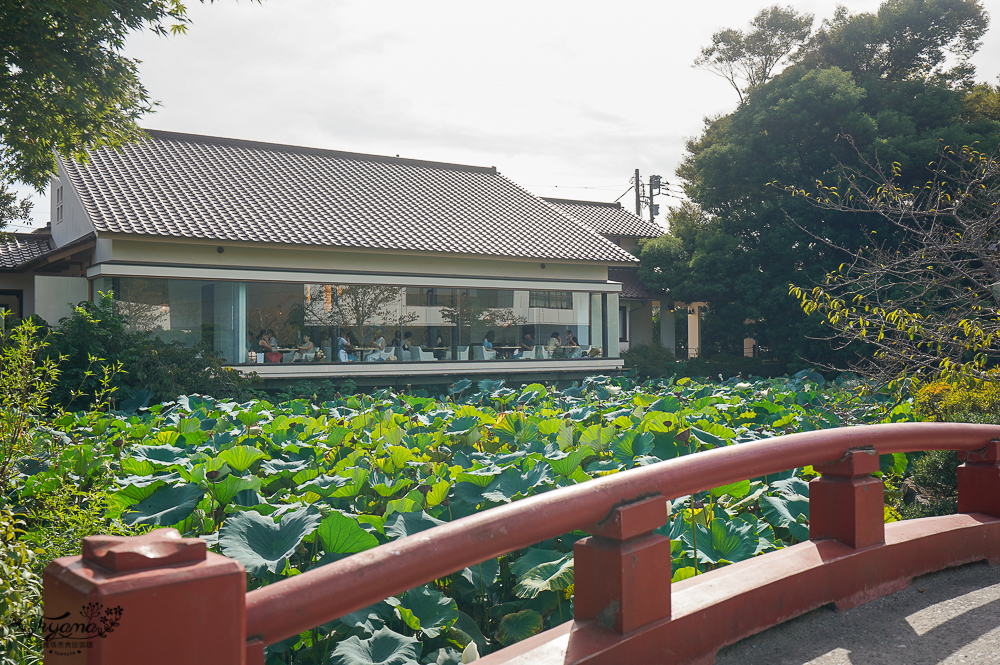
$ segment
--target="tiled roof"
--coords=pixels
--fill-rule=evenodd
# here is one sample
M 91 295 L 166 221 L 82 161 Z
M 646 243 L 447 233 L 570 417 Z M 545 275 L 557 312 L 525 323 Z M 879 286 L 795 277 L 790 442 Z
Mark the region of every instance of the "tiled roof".
M 584 222 L 600 234 L 608 236 L 626 236 L 644 238 L 658 237 L 663 234 L 663 229 L 656 224 L 643 219 L 635 215 L 624 208 L 618 203 L 608 203 L 550 198 L 544 198 L 543 200 Z
M 54 249 L 51 238 L 48 234 L 31 234 L 14 233 L 4 236 L 0 233 L 0 269 L 13 269 Z
M 539 200 L 492 169 L 157 131 L 149 131 L 152 140 L 122 148 L 93 150 L 86 165 L 66 160 L 63 164 L 98 232 L 235 241 L 436 252 L 541 259 L 633 263 L 636 258 L 571 218 Z
M 660 297 L 659 294 L 649 290 L 640 282 L 636 269 L 627 267 L 609 267 L 608 272 L 609 281 L 622 282 L 622 290 L 618 297 L 625 299 L 644 300 L 656 299 Z

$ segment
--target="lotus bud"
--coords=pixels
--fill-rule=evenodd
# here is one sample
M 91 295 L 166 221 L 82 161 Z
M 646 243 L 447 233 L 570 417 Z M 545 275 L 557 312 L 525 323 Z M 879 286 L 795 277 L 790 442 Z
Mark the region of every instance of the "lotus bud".
M 112 445 L 117 448 L 121 448 L 124 444 L 123 438 L 119 437 L 118 438 L 113 441 L 112 440 Z
M 463 651 L 461 662 L 464 664 L 470 663 L 480 658 L 476 643 L 472 640 Z
M 212 471 L 208 471 L 206 474 L 206 478 L 210 480 L 214 480 L 219 477 L 220 473 L 217 469 Z

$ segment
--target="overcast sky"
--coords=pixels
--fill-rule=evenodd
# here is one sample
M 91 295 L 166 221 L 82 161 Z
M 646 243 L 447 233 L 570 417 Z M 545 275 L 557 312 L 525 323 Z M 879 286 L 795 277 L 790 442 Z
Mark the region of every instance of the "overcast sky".
M 768 3 L 743 0 L 645 0 L 602 2 L 551 0 L 484 2 L 429 0 L 240 0 L 220 0 L 207 4 L 187 2 L 192 22 L 186 35 L 165 38 L 139 32 L 128 41 L 126 55 L 142 60 L 139 76 L 160 108 L 141 123 L 147 128 L 494 167 L 536 195 L 612 202 L 628 190 L 635 167 L 646 181 L 654 172 L 672 182 L 686 139 L 699 134 L 705 116 L 733 111 L 738 98 L 725 80 L 690 65 L 715 31 L 729 27 L 741 28 Z M 989 32 L 975 61 L 979 79 L 995 83 L 1000 72 L 1000 25 Z M 814 27 L 833 14 L 837 0 L 799 0 L 793 6 L 816 16 Z M 880 0 L 841 0 L 853 12 L 877 10 Z M 34 225 L 43 225 L 49 218 L 48 198 L 36 198 Z M 661 211 L 677 198 L 660 197 Z M 635 206 L 632 193 L 621 199 L 626 206 Z M 1000 5 L 994 9 L 994 21 L 1000 21 Z

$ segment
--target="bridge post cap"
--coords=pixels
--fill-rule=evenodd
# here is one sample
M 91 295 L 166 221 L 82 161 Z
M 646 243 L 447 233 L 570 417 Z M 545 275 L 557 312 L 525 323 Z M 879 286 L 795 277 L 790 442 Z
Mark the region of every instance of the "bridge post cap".
M 825 476 L 848 478 L 859 478 L 869 476 L 880 469 L 879 455 L 875 449 L 862 449 L 860 450 L 850 450 L 841 458 L 837 461 L 814 465 L 815 470 Z
M 207 559 L 207 545 L 204 540 L 193 538 L 182 538 L 178 530 L 173 528 L 162 528 L 143 535 L 131 537 L 101 535 L 85 537 L 82 542 L 82 560 L 114 572 L 123 572 L 143 570 L 176 564 L 203 561 Z
M 585 530 L 593 535 L 614 540 L 623 541 L 645 535 L 666 524 L 669 518 L 666 499 L 660 494 L 630 503 L 615 508 L 605 520 Z
M 1000 439 L 993 439 L 982 449 L 971 451 L 959 451 L 958 456 L 959 460 L 974 463 L 995 464 L 1000 463 Z

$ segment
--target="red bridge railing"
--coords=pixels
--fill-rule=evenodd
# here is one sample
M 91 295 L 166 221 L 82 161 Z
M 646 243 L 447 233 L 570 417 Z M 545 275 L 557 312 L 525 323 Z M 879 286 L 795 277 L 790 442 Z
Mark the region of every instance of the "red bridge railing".
M 88 602 L 118 603 L 123 610 L 116 631 L 74 654 L 46 650 L 46 663 L 176 662 L 261 665 L 264 647 L 407 590 L 509 552 L 578 529 L 594 534 L 575 544 L 575 620 L 483 658 L 482 663 L 710 662 L 717 648 L 828 602 L 847 608 L 904 587 L 913 576 L 970 561 L 1000 559 L 1000 426 L 961 424 L 911 423 L 855 427 L 795 434 L 712 450 L 588 481 L 502 506 L 406 537 L 248 593 L 241 566 L 224 557 L 206 552 L 203 541 L 158 536 L 167 529 L 134 539 L 91 538 L 85 542 L 83 556 L 55 560 L 45 572 L 45 616 L 53 618 Z M 706 573 L 670 586 L 670 540 L 652 532 L 668 521 L 667 500 L 735 482 L 812 464 L 822 475 L 810 485 L 810 541 Z M 933 450 L 959 450 L 959 515 L 883 525 L 883 487 L 871 474 L 879 469 L 878 454 Z M 171 641 L 162 655 L 149 647 L 160 636 Z

